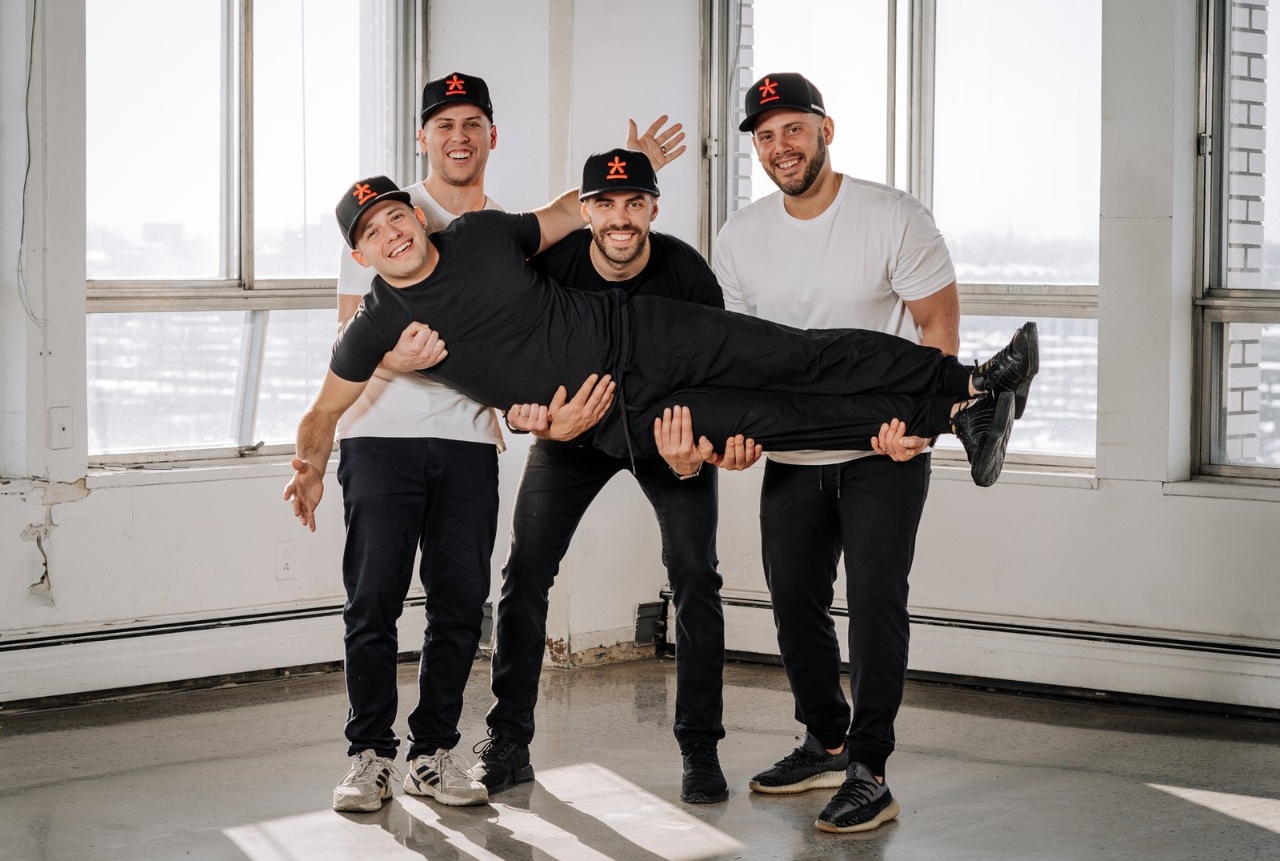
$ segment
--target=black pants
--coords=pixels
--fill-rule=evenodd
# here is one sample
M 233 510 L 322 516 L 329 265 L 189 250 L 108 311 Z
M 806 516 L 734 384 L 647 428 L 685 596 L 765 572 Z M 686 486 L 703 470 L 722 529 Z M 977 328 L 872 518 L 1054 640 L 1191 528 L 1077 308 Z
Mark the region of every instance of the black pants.
M 548 594 L 580 519 L 605 484 L 619 471 L 631 468 L 631 461 L 609 457 L 593 449 L 539 440 L 529 450 L 515 504 L 512 543 L 503 573 L 502 592 L 496 615 L 496 639 L 491 683 L 496 699 L 486 719 L 495 734 L 529 743 L 534 733 L 534 712 L 545 645 Z M 723 617 L 715 547 L 718 513 L 716 469 L 705 467 L 698 478 L 679 482 L 661 459 L 637 460 L 635 477 L 655 510 L 662 538 L 662 560 L 667 569 L 675 610 L 677 687 L 674 732 L 682 747 L 694 741 L 717 741 L 725 735 L 722 724 Z
M 354 438 L 341 441 L 337 474 L 343 490 L 347 532 L 342 573 L 347 595 L 345 609 L 345 675 L 350 707 L 345 729 L 350 755 L 371 747 L 381 756 L 395 757 L 399 741 L 393 729 L 397 709 L 396 658 L 398 651 L 396 626 L 411 581 L 416 550 L 422 546 L 420 577 L 425 590 L 427 621 L 418 675 L 419 701 L 408 718 L 409 759 L 441 748 L 452 749 L 457 743 L 464 688 L 476 654 L 489 582 L 498 506 L 498 470 L 495 445 L 430 438 Z
M 969 371 L 955 357 L 884 333 L 857 329 L 799 330 L 740 314 L 640 296 L 629 299 L 627 335 L 617 370 L 621 396 L 589 441 L 612 456 L 656 456 L 651 424 L 664 407 L 674 404 L 691 406 L 695 434 L 719 441 L 739 432 L 775 451 L 806 449 L 870 449 L 869 439 L 891 418 L 902 418 L 911 434 L 929 437 L 948 431 L 951 406 L 968 396 Z
M 909 641 L 908 578 L 914 553 L 916 532 L 927 494 L 930 466 L 928 454 L 901 464 L 877 455 L 830 466 L 799 466 L 767 462 L 761 500 L 762 548 L 782 660 L 795 698 L 795 717 L 829 750 L 847 741 L 851 759 L 862 763 L 878 775 L 883 775 L 886 760 L 895 747 L 894 723 L 903 695 Z M 842 551 L 846 562 L 851 708 L 842 691 L 839 648 L 831 609 L 838 560 Z

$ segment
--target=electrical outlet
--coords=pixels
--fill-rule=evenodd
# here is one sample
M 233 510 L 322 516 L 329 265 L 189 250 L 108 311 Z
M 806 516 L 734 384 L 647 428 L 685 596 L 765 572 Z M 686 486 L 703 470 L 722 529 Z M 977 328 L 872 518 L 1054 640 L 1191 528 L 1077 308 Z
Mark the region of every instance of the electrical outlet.
M 285 581 L 294 579 L 294 565 L 293 542 L 289 540 L 276 542 L 276 581 Z
M 49 449 L 54 450 L 70 449 L 73 445 L 72 409 L 68 406 L 50 408 L 48 412 L 49 416 Z

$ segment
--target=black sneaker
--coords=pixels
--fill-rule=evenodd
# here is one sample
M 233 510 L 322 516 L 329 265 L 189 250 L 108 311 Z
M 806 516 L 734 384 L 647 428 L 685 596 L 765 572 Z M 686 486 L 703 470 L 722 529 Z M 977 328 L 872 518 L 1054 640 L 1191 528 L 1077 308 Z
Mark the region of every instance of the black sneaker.
M 997 397 L 987 394 L 981 395 L 968 406 L 958 411 L 951 419 L 953 432 L 961 441 L 971 466 L 971 476 L 975 484 L 984 488 L 994 484 L 1001 472 L 1014 419 L 1014 393 L 1005 390 Z
M 856 762 L 850 764 L 847 778 L 819 816 L 815 826 L 823 832 L 847 833 L 873 830 L 882 824 L 896 818 L 901 808 L 887 786 L 878 782 L 866 766 Z
M 988 360 L 975 368 L 973 375 L 974 389 L 994 395 L 1007 391 L 1013 392 L 1015 397 L 1015 419 L 1022 418 L 1028 397 L 1031 381 L 1038 372 L 1039 363 L 1038 342 L 1038 330 L 1036 322 L 1027 322 L 1017 330 L 1009 344 Z
M 472 748 L 479 757 L 475 765 L 468 771 L 468 775 L 485 786 L 490 794 L 496 793 L 509 788 L 515 784 L 534 780 L 534 771 L 530 763 L 528 746 L 521 742 L 499 736 L 493 736 Z
M 749 788 L 754 791 L 769 794 L 791 794 L 818 788 L 834 788 L 842 785 L 849 762 L 847 750 L 834 755 L 827 752 L 820 742 L 807 732 L 803 744 L 770 768 L 754 776 L 749 782 Z
M 727 783 L 719 763 L 715 744 L 705 742 L 695 742 L 682 751 L 683 765 L 681 800 L 686 803 L 713 803 L 725 800 L 728 795 Z

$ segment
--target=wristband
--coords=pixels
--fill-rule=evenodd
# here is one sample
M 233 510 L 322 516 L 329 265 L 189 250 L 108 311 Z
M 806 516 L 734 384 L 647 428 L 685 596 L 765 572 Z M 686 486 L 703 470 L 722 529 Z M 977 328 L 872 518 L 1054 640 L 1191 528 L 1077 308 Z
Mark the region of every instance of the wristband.
M 702 467 L 701 461 L 691 474 L 682 474 L 669 465 L 669 468 L 674 476 L 681 481 L 693 479 L 698 477 Z

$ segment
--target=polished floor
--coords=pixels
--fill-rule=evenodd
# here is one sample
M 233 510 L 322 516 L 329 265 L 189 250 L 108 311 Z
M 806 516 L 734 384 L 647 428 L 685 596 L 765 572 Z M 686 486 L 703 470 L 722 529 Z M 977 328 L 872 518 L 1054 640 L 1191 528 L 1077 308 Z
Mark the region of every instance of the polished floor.
M 753 794 L 745 788 L 750 775 L 792 750 L 798 733 L 784 675 L 778 668 L 733 664 L 726 671 L 726 737 L 719 750 L 732 790 L 727 803 L 688 806 L 679 801 L 680 758 L 669 729 L 674 701 L 673 664 L 655 659 L 589 669 L 545 672 L 533 756 L 538 779 L 495 796 L 487 807 L 450 809 L 398 792 L 378 814 L 337 814 L 329 809 L 331 790 L 347 769 L 341 723 L 346 708 L 340 675 L 331 675 L 8 716 L 0 712 L 0 859 L 73 861 L 184 859 L 243 861 L 446 859 L 450 861 L 692 861 L 696 859 L 1090 859 L 1280 860 L 1280 724 L 911 684 L 898 722 L 899 749 L 890 762 L 889 783 L 902 805 L 900 819 L 866 835 L 827 835 L 812 826 L 827 790 L 780 798 Z M 488 665 L 478 662 L 471 678 L 459 752 L 467 753 L 483 732 Z M 402 667 L 402 703 L 412 701 L 412 667 Z

